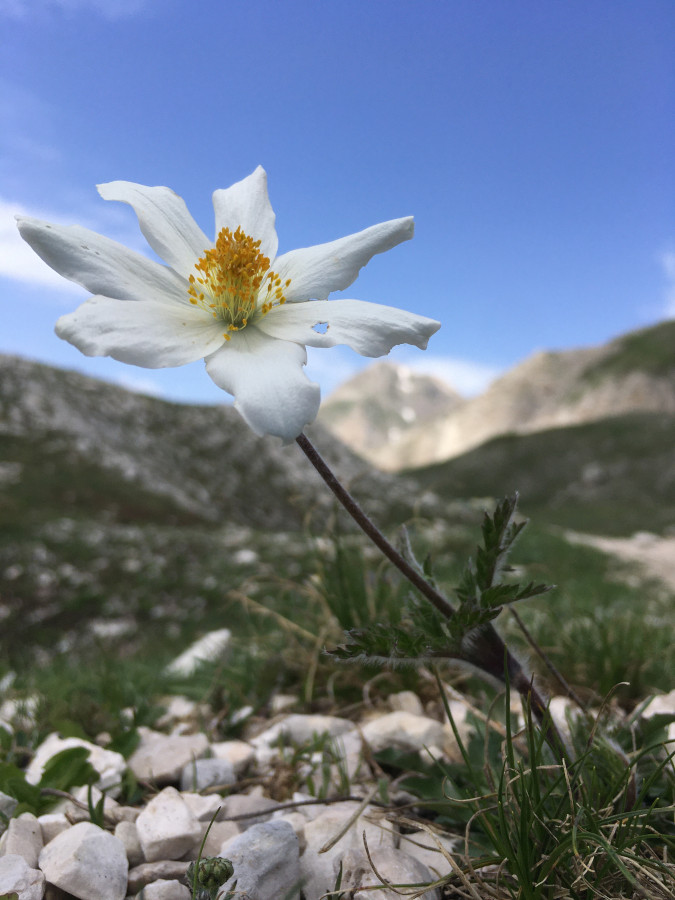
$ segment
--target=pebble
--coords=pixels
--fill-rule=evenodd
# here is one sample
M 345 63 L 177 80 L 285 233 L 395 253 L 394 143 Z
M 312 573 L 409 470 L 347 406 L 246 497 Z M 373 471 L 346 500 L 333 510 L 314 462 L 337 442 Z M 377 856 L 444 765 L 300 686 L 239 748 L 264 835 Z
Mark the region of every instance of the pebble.
M 84 822 L 75 825 L 55 838 L 43 848 L 39 860 L 39 866 L 48 882 L 82 900 L 125 900 L 127 889 L 128 863 L 123 843 L 108 832 L 91 823 Z
M 436 720 L 401 710 L 392 712 L 371 720 L 362 726 L 362 735 L 374 752 L 393 747 L 406 751 L 425 753 L 428 749 L 434 756 L 440 752 L 454 756 L 457 752 L 457 746 L 452 733 Z
M 29 866 L 23 857 L 15 854 L 8 854 L 0 857 L 0 895 L 10 894 L 15 891 L 22 900 L 42 900 L 45 890 L 45 875 L 36 868 Z
M 187 886 L 177 880 L 170 880 L 160 879 L 150 883 L 144 888 L 143 895 L 143 900 L 190 900 L 191 893 Z
M 209 744 L 207 737 L 202 733 L 190 735 L 169 735 L 141 726 L 138 730 L 141 742 L 126 763 L 137 779 L 144 781 L 150 781 L 160 785 L 177 783 L 185 766 L 206 754 Z
M 252 826 L 243 833 L 224 843 L 219 854 L 230 860 L 234 867 L 234 875 L 220 890 L 226 894 L 236 880 L 237 893 L 258 900 L 297 900 L 300 895 L 300 880 L 299 845 L 294 830 L 288 822 L 280 820 Z
M 37 869 L 39 856 L 43 846 L 43 838 L 40 824 L 37 818 L 31 813 L 23 813 L 18 817 L 10 820 L 7 829 L 0 840 L 0 855 L 17 855 L 22 857 L 29 867 Z
M 178 791 L 172 787 L 167 787 L 150 800 L 137 819 L 136 826 L 139 840 L 146 860 L 150 862 L 166 859 L 178 859 L 188 852 L 203 835 L 206 829 L 196 818 Z
M 215 758 L 202 758 L 186 764 L 181 772 L 180 784 L 181 790 L 198 792 L 213 786 L 228 786 L 236 783 L 236 778 L 233 766 L 228 760 Z
M 343 871 L 342 886 L 353 900 L 398 900 L 412 889 L 400 887 L 396 889 L 383 887 L 379 890 L 372 890 L 375 886 L 382 885 L 384 881 L 397 886 L 429 883 L 435 880 L 431 872 L 422 862 L 400 850 L 388 848 L 370 850 L 372 865 L 364 849 L 348 851 L 343 858 Z M 438 888 L 432 888 L 420 894 L 414 890 L 415 896 L 422 900 L 440 900 L 440 892 Z M 310 894 L 305 900 L 320 900 Z M 381 880 L 374 870 L 380 874 Z

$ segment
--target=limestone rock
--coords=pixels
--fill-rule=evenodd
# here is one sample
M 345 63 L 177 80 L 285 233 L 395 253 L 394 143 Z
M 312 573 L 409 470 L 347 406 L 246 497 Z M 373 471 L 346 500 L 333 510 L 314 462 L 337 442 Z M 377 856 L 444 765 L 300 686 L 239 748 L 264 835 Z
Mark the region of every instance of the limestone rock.
M 191 893 L 187 886 L 177 880 L 167 880 L 161 879 L 150 883 L 144 888 L 143 895 L 143 900 L 190 900 Z
M 16 892 L 21 900 L 42 900 L 45 890 L 45 876 L 41 871 L 28 865 L 26 861 L 21 856 L 14 854 L 8 854 L 0 858 L 0 895 L 9 894 Z
M 225 892 L 236 881 L 236 891 L 256 900 L 279 900 L 283 897 L 294 900 L 300 897 L 300 873 L 298 840 L 290 824 L 284 821 L 275 821 L 252 826 L 243 833 L 223 844 L 220 854 L 232 862 L 235 875 L 220 889 Z M 295 893 L 290 892 L 296 887 Z
M 395 836 L 390 825 L 384 821 L 381 827 L 377 820 L 377 811 L 372 807 L 367 807 L 350 826 L 335 844 L 324 852 L 319 852 L 340 833 L 358 810 L 359 803 L 346 801 L 329 806 L 318 816 L 305 825 L 306 850 L 301 858 L 300 866 L 306 900 L 317 900 L 326 892 L 334 889 L 340 863 L 347 850 L 362 851 L 364 831 L 371 852 L 382 849 L 395 849 Z
M 167 735 L 142 726 L 137 730 L 142 741 L 128 760 L 128 765 L 137 779 L 163 784 L 178 782 L 185 765 L 204 756 L 209 746 L 207 737 L 202 733 L 191 735 Z
M 395 711 L 369 721 L 362 728 L 362 735 L 374 752 L 391 747 L 414 752 L 424 752 L 425 748 L 445 750 L 451 742 L 449 734 L 440 723 L 433 719 L 403 711 Z
M 200 791 L 216 785 L 232 785 L 237 781 L 233 766 L 228 760 L 215 758 L 202 758 L 186 764 L 182 770 L 180 782 L 182 791 Z
M 158 880 L 168 880 L 181 879 L 185 876 L 189 863 L 185 861 L 162 860 L 154 862 L 142 864 L 131 869 L 128 876 L 128 889 L 131 894 L 135 894 L 147 885 Z
M 64 813 L 47 813 L 38 817 L 42 834 L 43 844 L 44 846 L 58 835 L 72 826 L 72 822 L 69 821 Z
M 39 856 L 43 846 L 43 841 L 41 828 L 37 818 L 32 813 L 23 813 L 17 818 L 11 819 L 0 843 L 0 855 L 17 855 L 22 857 L 30 868 L 37 868 Z
M 130 866 L 137 866 L 146 860 L 142 848 L 135 823 L 127 821 L 121 821 L 115 827 L 114 834 L 121 842 L 124 846 L 127 858 Z
M 246 742 L 238 740 L 227 741 L 212 743 L 210 747 L 211 752 L 215 758 L 227 760 L 232 764 L 236 777 L 241 777 L 255 758 L 255 751 L 253 747 Z
M 178 791 L 172 787 L 167 787 L 153 798 L 143 810 L 136 821 L 138 836 L 146 861 L 151 862 L 166 859 L 178 859 L 190 850 L 205 830 L 190 810 Z
M 364 850 L 353 849 L 347 852 L 343 859 L 343 872 L 342 887 L 355 892 L 348 895 L 355 900 L 400 900 L 402 888 L 396 889 L 383 887 L 379 890 L 371 890 L 375 886 L 383 884 L 375 873 L 373 866 L 385 881 L 397 886 L 430 883 L 436 879 L 424 864 L 401 850 L 390 848 L 371 849 L 372 866 Z M 419 895 L 419 887 L 414 894 L 422 900 L 440 900 L 440 892 L 438 888 L 432 888 Z M 309 893 L 306 900 L 319 900 Z M 369 888 L 360 891 L 356 888 Z
M 79 823 L 55 837 L 40 853 L 39 865 L 48 882 L 82 900 L 125 900 L 127 885 L 128 864 L 124 846 L 117 838 L 92 823 Z
M 454 838 L 443 834 L 431 835 L 424 830 L 401 836 L 400 850 L 413 857 L 426 866 L 431 872 L 434 877 L 442 877 L 448 874 L 451 870 L 450 864 L 442 852 L 441 847 L 448 853 L 453 853 L 461 842 L 461 837 Z

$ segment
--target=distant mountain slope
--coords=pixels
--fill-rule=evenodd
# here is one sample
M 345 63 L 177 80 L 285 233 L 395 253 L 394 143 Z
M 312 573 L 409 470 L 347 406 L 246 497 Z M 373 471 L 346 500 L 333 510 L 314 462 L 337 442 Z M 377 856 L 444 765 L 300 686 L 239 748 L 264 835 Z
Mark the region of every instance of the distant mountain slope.
M 0 479 L 5 511 L 12 504 L 25 504 L 24 514 L 35 514 L 40 507 L 67 509 L 82 503 L 89 514 L 107 510 L 106 514 L 138 521 L 167 517 L 167 521 L 237 522 L 257 529 L 298 529 L 307 513 L 318 505 L 326 510 L 334 501 L 296 445 L 283 446 L 277 439 L 256 437 L 231 406 L 186 406 L 143 396 L 97 380 L 11 356 L 0 356 Z M 371 468 L 318 426 L 311 434 L 343 479 L 352 484 L 374 515 L 384 515 L 400 504 L 408 508 L 407 486 Z
M 521 497 L 521 510 L 540 522 L 603 534 L 626 535 L 642 530 L 671 534 L 675 532 L 675 414 L 636 413 L 620 416 L 613 416 L 592 422 L 520 435 L 514 434 L 499 436 L 460 456 L 413 472 L 415 479 L 445 500 L 457 497 L 499 496 L 518 490 Z
M 526 433 L 598 420 L 610 416 L 644 412 L 675 413 L 675 321 L 669 321 L 622 336 L 603 346 L 567 351 L 537 353 L 494 382 L 486 392 L 423 424 L 412 428 L 393 445 L 384 459 L 384 468 L 394 470 L 424 465 L 456 456 L 498 435 L 512 432 Z
M 388 362 L 377 362 L 343 384 L 325 399 L 320 410 L 318 421 L 361 456 L 383 469 L 388 469 L 391 451 L 409 430 L 423 428 L 428 421 L 449 414 L 463 403 L 462 397 L 450 387 L 438 379 L 417 373 L 405 366 Z

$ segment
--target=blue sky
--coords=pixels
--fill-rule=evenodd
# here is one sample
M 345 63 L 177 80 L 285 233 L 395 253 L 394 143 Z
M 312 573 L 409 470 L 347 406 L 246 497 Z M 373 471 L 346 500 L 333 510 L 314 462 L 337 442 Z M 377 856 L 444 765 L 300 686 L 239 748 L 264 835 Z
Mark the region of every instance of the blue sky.
M 426 350 L 396 349 L 392 358 L 444 375 L 463 391 L 479 391 L 494 375 L 539 349 L 561 349 L 596 343 L 675 314 L 675 2 L 668 0 L 290 0 L 0 0 L 3 52 L 0 58 L 0 348 L 182 400 L 220 401 L 223 397 L 198 364 L 177 370 L 145 371 L 104 359 L 87 359 L 52 333 L 56 317 L 76 307 L 85 294 L 49 271 L 18 239 L 12 217 L 19 211 L 57 222 L 83 224 L 146 253 L 131 210 L 99 199 L 94 184 L 117 179 L 168 185 L 183 196 L 204 231 L 213 233 L 210 192 L 239 180 L 260 164 L 267 168 L 281 251 L 330 240 L 391 217 L 415 215 L 416 238 L 373 260 L 344 296 L 391 304 L 440 319 L 443 327 Z M 367 362 L 345 348 L 310 352 L 308 373 L 327 391 Z

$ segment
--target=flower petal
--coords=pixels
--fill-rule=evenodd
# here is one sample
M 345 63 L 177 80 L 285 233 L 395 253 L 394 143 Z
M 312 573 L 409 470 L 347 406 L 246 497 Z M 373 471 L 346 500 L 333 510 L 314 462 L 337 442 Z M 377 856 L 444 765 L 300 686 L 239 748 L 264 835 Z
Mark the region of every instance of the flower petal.
M 287 301 L 302 301 L 312 299 L 325 300 L 332 291 L 346 289 L 357 277 L 360 269 L 376 254 L 381 253 L 412 237 L 414 230 L 414 221 L 411 216 L 381 223 L 349 236 L 327 243 L 299 249 L 283 254 L 274 261 L 273 268 L 283 281 L 290 277 L 292 284 L 284 291 Z
M 77 310 L 58 319 L 55 330 L 58 336 L 70 342 L 87 356 L 109 356 L 126 363 L 148 368 L 177 366 L 192 362 L 214 352 L 224 343 L 223 325 L 202 312 L 187 305 L 183 309 L 154 301 L 131 303 L 104 296 L 94 296 L 81 305 Z
M 235 406 L 250 427 L 259 435 L 270 434 L 289 442 L 299 435 L 305 426 L 314 420 L 318 412 L 320 401 L 320 387 L 309 381 L 303 371 L 306 360 L 306 350 L 298 344 L 274 340 L 251 326 L 233 334 L 230 341 L 206 360 L 206 368 L 209 375 L 217 385 L 235 397 Z
M 95 232 L 77 225 L 56 225 L 18 215 L 17 222 L 21 236 L 52 269 L 94 294 L 102 294 L 122 300 L 145 300 L 168 301 L 187 304 L 187 286 L 184 280 L 171 269 Z
M 259 165 L 252 174 L 226 189 L 215 190 L 213 197 L 216 226 L 216 237 L 224 227 L 228 227 L 233 233 L 239 226 L 246 233 L 257 240 L 261 240 L 261 252 L 271 260 L 276 256 L 278 240 L 275 228 L 275 215 L 269 200 L 267 186 L 267 174 Z
M 170 189 L 162 186 L 151 187 L 124 181 L 115 181 L 98 186 L 99 193 L 105 200 L 116 200 L 130 204 L 137 215 L 141 231 L 154 251 L 183 277 L 187 278 L 192 271 L 196 262 L 213 243 L 201 230 L 190 214 L 183 199 Z
M 330 347 L 340 344 L 346 344 L 362 355 L 372 357 L 386 355 L 396 344 L 407 343 L 425 349 L 429 339 L 441 326 L 437 321 L 396 308 L 358 300 L 340 299 L 328 301 L 312 301 L 275 307 L 255 324 L 258 328 L 273 337 L 315 347 Z M 323 332 L 317 331 L 316 326 L 327 326 Z

